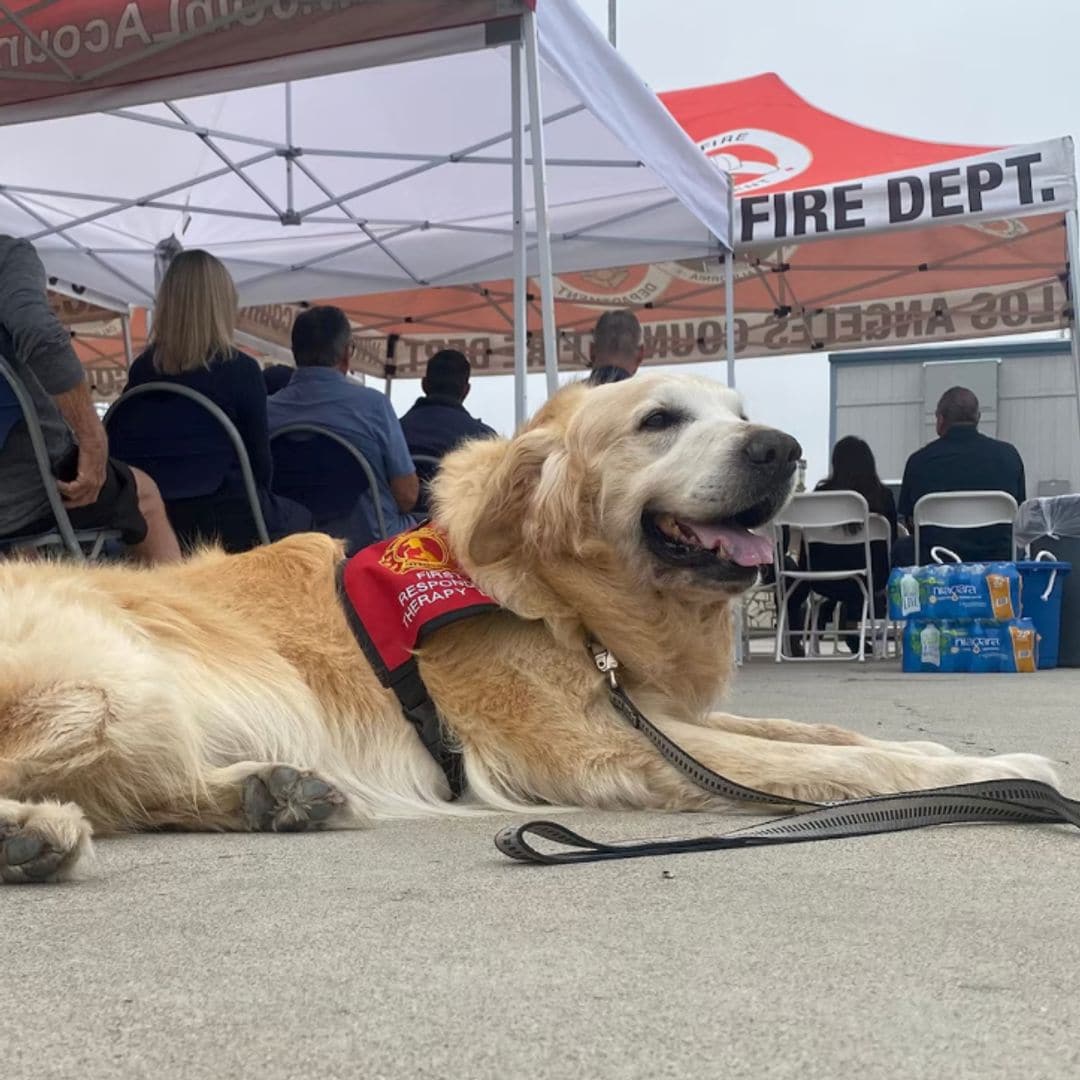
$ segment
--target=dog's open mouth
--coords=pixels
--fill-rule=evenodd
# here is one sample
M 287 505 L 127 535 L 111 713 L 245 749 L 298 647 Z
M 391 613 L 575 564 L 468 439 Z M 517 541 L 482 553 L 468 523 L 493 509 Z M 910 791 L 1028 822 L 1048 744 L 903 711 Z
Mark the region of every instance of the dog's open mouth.
M 774 542 L 771 537 L 755 530 L 768 521 L 775 509 L 775 504 L 769 499 L 728 518 L 709 521 L 696 521 L 667 512 L 647 512 L 642 519 L 643 532 L 650 550 L 667 564 L 707 573 L 711 577 L 736 581 L 753 577 L 759 567 L 773 563 Z

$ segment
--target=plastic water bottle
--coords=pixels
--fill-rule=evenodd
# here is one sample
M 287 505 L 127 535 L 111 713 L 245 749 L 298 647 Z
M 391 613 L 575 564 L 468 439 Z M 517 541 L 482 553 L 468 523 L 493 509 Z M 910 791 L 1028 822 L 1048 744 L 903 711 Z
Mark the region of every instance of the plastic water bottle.
M 940 649 L 940 632 L 936 624 L 928 623 L 920 632 L 920 650 L 922 663 L 928 665 L 940 668 L 941 664 Z
M 913 573 L 909 569 L 901 578 L 900 582 L 901 616 L 906 617 L 920 612 L 921 608 L 919 584 Z

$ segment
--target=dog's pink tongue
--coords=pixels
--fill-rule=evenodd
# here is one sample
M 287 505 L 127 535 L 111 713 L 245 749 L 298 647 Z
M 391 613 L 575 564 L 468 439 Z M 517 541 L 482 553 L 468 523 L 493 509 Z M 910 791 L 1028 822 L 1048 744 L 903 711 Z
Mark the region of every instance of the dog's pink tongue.
M 769 538 L 735 526 L 716 526 L 686 521 L 686 526 L 694 532 L 704 548 L 715 550 L 722 547 L 727 556 L 739 566 L 755 566 L 771 564 L 773 560 L 773 543 Z

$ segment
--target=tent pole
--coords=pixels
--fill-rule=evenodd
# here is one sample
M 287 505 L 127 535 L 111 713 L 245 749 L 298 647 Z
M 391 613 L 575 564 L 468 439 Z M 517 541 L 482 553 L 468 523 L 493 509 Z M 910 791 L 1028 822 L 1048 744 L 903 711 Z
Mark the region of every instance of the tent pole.
M 1078 239 L 1078 223 L 1077 212 L 1074 208 L 1066 211 L 1065 219 L 1069 285 L 1069 297 L 1072 314 L 1070 329 L 1070 342 L 1074 373 L 1074 379 L 1077 398 L 1078 420 L 1080 422 L 1080 336 L 1077 329 L 1080 324 L 1080 239 Z
M 728 388 L 734 388 L 736 384 L 735 363 L 734 289 L 735 285 L 734 268 L 735 255 L 734 250 L 734 204 L 733 183 L 730 173 L 728 173 L 728 206 L 730 227 L 731 231 L 728 240 L 730 247 L 724 254 L 726 365 L 726 379 Z
M 534 211 L 540 273 L 544 356 L 547 394 L 552 395 L 558 390 L 557 347 L 554 307 L 554 290 L 550 238 L 548 227 L 543 125 L 544 121 L 540 96 L 538 45 L 535 15 L 528 10 L 524 15 L 525 50 L 534 191 Z
M 125 365 L 129 370 L 133 362 L 133 350 L 130 321 L 130 314 L 125 314 L 121 316 L 121 325 L 125 357 Z
M 511 45 L 511 96 L 513 215 L 513 286 L 512 319 L 514 369 L 514 414 L 515 428 L 520 427 L 526 419 L 528 407 L 527 398 L 527 318 L 526 241 L 524 211 L 524 143 L 522 125 L 521 68 L 522 50 L 520 42 Z
M 724 278 L 726 357 L 726 380 L 728 388 L 734 388 L 736 384 L 735 367 L 734 289 L 734 253 L 729 251 L 724 253 Z

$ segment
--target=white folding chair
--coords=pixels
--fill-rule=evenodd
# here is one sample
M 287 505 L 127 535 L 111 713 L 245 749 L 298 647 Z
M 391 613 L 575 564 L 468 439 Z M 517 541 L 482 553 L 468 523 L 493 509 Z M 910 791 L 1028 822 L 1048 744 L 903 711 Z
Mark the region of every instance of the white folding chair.
M 878 619 L 875 611 L 872 622 L 873 655 L 883 657 L 889 656 L 889 643 L 891 635 L 894 645 L 894 655 L 898 654 L 899 637 L 893 633 L 894 625 L 886 614 L 882 619 Z M 883 515 L 871 512 L 868 517 L 869 540 L 871 544 L 884 542 L 886 551 L 885 566 L 892 566 L 892 528 L 888 519 Z M 812 592 L 807 607 L 807 622 L 810 655 L 820 656 L 819 647 L 820 630 L 818 623 L 819 612 L 826 599 L 818 593 Z M 835 606 L 834 639 L 839 640 L 842 605 Z M 885 582 L 873 581 L 874 586 L 884 588 Z M 875 600 L 872 593 L 871 604 Z M 849 538 L 853 535 L 847 532 Z M 815 542 L 820 542 L 815 536 Z
M 913 510 L 915 560 L 921 562 L 920 528 L 928 526 L 950 528 L 977 528 L 995 525 L 1008 525 L 1010 530 L 1009 558 L 1015 557 L 1015 524 L 1018 508 L 1014 497 L 1003 491 L 955 491 L 928 494 L 917 500 Z
M 784 644 L 791 631 L 787 624 L 787 604 L 793 591 L 801 584 L 818 582 L 851 580 L 856 582 L 863 600 L 859 629 L 859 649 L 853 657 L 834 656 L 820 659 L 865 660 L 866 632 L 868 621 L 872 627 L 871 642 L 876 640 L 877 621 L 873 613 L 871 540 L 887 538 L 889 531 L 888 522 L 884 521 L 884 536 L 878 534 L 881 527 L 879 520 L 873 522 L 864 496 L 852 491 L 829 491 L 799 494 L 795 496 L 774 522 L 776 540 L 777 628 L 775 662 L 816 658 L 789 656 L 784 649 Z M 814 571 L 810 562 L 809 547 L 811 543 L 862 547 L 864 554 L 863 565 L 853 569 Z M 807 554 L 806 569 L 790 570 L 785 567 L 782 538 L 784 526 L 801 531 L 801 543 Z M 855 532 L 844 526 L 856 526 Z

